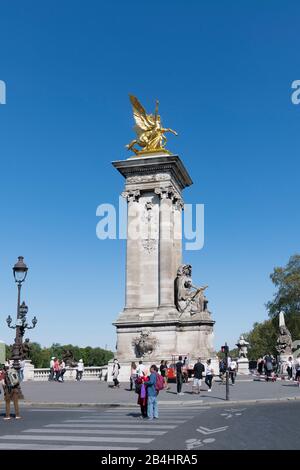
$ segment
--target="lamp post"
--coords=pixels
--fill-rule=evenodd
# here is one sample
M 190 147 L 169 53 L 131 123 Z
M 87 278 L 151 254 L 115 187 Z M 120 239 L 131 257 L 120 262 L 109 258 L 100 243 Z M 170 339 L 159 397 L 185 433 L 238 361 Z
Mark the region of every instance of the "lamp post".
M 226 401 L 228 401 L 230 400 L 229 395 L 229 375 L 228 362 L 228 358 L 229 348 L 227 344 L 227 342 L 225 342 L 225 345 L 221 347 L 221 351 L 225 354 L 226 372 Z
M 28 268 L 24 262 L 24 259 L 21 255 L 18 259 L 18 262 L 14 265 L 13 270 L 14 278 L 17 285 L 18 290 L 17 311 L 17 317 L 16 322 L 14 326 L 11 325 L 12 319 L 10 315 L 7 317 L 6 321 L 9 328 L 16 329 L 16 334 L 12 352 L 13 367 L 19 372 L 20 366 L 20 362 L 23 358 L 23 337 L 26 329 L 32 329 L 36 327 L 37 321 L 36 316 L 32 320 L 32 326 L 28 326 L 26 316 L 28 312 L 28 308 L 24 301 L 21 305 L 21 287 L 27 276 Z

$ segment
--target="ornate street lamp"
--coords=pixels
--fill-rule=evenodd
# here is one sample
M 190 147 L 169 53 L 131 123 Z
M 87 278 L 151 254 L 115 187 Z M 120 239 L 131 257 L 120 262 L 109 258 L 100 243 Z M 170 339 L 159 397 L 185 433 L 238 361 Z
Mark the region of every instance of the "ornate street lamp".
M 13 367 L 19 372 L 20 366 L 20 360 L 24 359 L 23 348 L 23 337 L 26 329 L 32 329 L 36 327 L 37 321 L 36 316 L 32 320 L 32 326 L 28 326 L 26 316 L 28 312 L 28 308 L 24 301 L 21 305 L 20 301 L 21 297 L 21 290 L 22 284 L 25 280 L 27 275 L 28 269 L 27 265 L 23 262 L 24 259 L 21 255 L 18 259 L 18 262 L 14 265 L 13 270 L 14 277 L 18 287 L 17 315 L 15 326 L 11 326 L 12 320 L 11 316 L 9 315 L 6 320 L 7 324 L 9 328 L 16 329 L 16 334 L 12 352 Z

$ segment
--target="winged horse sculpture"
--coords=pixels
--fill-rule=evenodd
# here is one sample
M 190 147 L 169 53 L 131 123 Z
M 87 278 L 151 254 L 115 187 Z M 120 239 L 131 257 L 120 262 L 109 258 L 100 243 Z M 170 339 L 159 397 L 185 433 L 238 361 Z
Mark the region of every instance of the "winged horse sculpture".
M 170 132 L 177 136 L 177 132 L 169 128 L 163 128 L 161 122 L 161 118 L 158 112 L 158 107 L 159 103 L 157 99 L 154 114 L 147 114 L 144 108 L 135 96 L 129 94 L 130 101 L 132 105 L 135 124 L 134 129 L 138 137 L 125 146 L 128 150 L 132 150 L 136 155 L 153 151 L 164 150 L 167 140 L 165 133 Z M 135 145 L 139 145 L 141 149 L 136 148 Z

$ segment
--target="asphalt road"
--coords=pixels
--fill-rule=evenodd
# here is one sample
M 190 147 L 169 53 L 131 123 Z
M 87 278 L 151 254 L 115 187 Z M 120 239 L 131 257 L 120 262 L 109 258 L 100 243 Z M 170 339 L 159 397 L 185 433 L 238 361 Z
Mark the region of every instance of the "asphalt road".
M 121 408 L 96 409 L 92 408 L 80 409 L 35 409 L 27 408 L 22 410 L 23 419 L 18 421 L 13 418 L 9 421 L 0 420 L 0 450 L 6 449 L 93 450 L 181 450 L 254 449 L 300 449 L 300 428 L 299 424 L 300 402 L 279 402 L 239 406 L 221 405 L 217 406 L 193 405 L 179 409 L 175 404 L 161 406 L 159 419 L 148 422 L 140 418 L 139 409 Z

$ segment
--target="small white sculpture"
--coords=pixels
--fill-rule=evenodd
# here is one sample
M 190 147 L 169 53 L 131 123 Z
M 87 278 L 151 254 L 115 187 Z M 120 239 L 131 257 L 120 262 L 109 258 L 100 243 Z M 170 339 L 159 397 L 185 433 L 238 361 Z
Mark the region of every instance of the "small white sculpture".
M 247 347 L 249 344 L 250 343 L 245 340 L 243 335 L 241 335 L 237 343 L 236 344 L 239 350 L 239 358 L 247 358 L 247 352 L 248 354 Z

